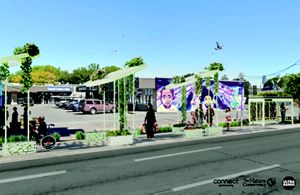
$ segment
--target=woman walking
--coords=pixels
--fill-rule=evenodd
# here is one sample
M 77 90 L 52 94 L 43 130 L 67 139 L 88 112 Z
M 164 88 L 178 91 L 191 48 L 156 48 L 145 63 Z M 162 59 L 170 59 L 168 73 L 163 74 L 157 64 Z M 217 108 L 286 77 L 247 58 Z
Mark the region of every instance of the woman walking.
M 156 121 L 155 115 L 152 104 L 150 103 L 148 103 L 148 109 L 144 122 L 145 125 L 146 123 L 146 128 L 147 138 L 154 138 L 155 125 Z
M 230 108 L 227 108 L 225 112 L 226 112 L 225 117 L 226 121 L 227 131 L 229 131 L 230 124 L 231 120 L 231 112 Z

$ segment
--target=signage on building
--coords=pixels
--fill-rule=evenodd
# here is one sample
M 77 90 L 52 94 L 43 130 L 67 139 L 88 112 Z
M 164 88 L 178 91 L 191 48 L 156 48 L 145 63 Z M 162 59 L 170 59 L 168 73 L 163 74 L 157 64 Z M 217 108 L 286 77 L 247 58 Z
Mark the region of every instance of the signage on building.
M 62 86 L 48 86 L 47 89 L 47 91 L 52 92 L 72 92 L 72 90 L 73 92 L 72 87 Z

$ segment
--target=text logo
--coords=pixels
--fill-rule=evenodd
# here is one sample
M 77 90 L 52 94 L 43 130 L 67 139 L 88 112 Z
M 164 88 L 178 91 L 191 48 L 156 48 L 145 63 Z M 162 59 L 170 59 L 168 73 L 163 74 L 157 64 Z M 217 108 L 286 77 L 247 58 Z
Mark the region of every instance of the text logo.
M 243 184 L 243 186 L 266 186 L 267 180 L 263 179 L 247 178 L 245 178 Z
M 296 185 L 296 181 L 293 177 L 289 176 L 285 177 L 282 181 L 282 185 L 284 189 L 288 190 L 292 190 Z
M 269 178 L 267 181 L 267 185 L 270 187 L 274 186 L 276 183 L 276 179 L 274 178 Z
M 215 179 L 214 178 L 213 183 L 218 185 L 219 186 L 233 187 L 235 184 L 238 184 L 238 179 Z

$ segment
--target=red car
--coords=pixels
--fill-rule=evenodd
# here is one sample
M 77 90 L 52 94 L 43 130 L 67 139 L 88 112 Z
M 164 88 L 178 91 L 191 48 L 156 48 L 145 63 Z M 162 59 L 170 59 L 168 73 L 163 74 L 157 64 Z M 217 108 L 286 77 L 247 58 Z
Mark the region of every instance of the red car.
M 98 112 L 104 112 L 104 108 L 105 108 L 105 112 L 109 112 L 113 113 L 115 108 L 115 112 L 117 112 L 117 107 L 112 104 L 107 102 L 105 106 L 104 105 L 102 100 L 96 99 L 83 99 L 85 100 L 80 100 L 79 105 L 79 110 L 84 113 L 88 113 L 95 114 Z

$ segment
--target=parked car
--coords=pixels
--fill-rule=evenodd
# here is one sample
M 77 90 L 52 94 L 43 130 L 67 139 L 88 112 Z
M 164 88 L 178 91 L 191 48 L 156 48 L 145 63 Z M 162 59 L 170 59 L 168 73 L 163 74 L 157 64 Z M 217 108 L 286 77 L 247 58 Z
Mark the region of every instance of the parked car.
M 70 109 L 74 112 L 79 112 L 80 111 L 79 108 L 79 102 L 76 102 L 70 105 Z
M 105 112 L 114 112 L 114 108 L 117 113 L 117 107 L 112 104 L 107 102 L 105 105 L 105 107 L 102 100 L 94 99 L 84 99 L 86 100 L 81 100 L 79 103 L 79 110 L 84 113 L 88 113 L 95 114 L 98 112 L 104 112 L 104 108 L 105 110 Z

